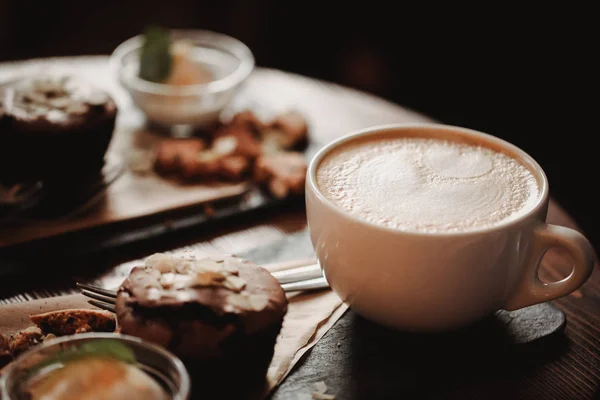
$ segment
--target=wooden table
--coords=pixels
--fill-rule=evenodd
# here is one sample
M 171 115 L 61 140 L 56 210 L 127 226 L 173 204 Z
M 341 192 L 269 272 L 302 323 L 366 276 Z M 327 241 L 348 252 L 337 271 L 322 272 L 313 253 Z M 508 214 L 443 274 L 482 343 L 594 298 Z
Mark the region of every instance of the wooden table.
M 273 399 L 310 398 L 314 382 L 323 380 L 338 399 L 422 398 L 493 399 L 591 399 L 600 391 L 600 277 L 596 270 L 589 281 L 578 291 L 553 303 L 565 313 L 568 321 L 564 334 L 527 346 L 513 346 L 488 327 L 445 335 L 418 335 L 395 332 L 365 320 L 350 311 L 335 325 L 273 394 Z M 0 301 L 11 302 L 71 292 L 77 279 L 118 276 L 115 266 L 155 252 L 185 246 L 210 246 L 228 251 L 243 252 L 255 246 L 288 237 L 306 237 L 306 224 L 303 203 L 291 203 L 259 214 L 228 221 L 210 231 L 191 228 L 162 237 L 121 247 L 90 260 L 62 259 L 59 273 L 51 266 L 59 261 L 45 261 L 49 266 L 34 277 L 18 278 L 0 282 Z M 249 87 L 254 100 L 275 108 L 295 107 L 309 117 L 313 141 L 321 145 L 345 133 L 374 125 L 398 122 L 432 121 L 427 117 L 364 93 L 335 85 L 279 71 L 260 69 L 252 76 Z M 99 56 L 54 60 L 106 85 L 114 85 L 107 73 L 107 58 Z M 545 258 L 542 279 L 556 280 L 568 273 L 570 261 L 562 253 L 551 251 Z M 577 228 L 567 213 L 552 200 L 548 215 L 548 222 Z M 0 64 L 0 81 L 15 72 L 33 68 L 39 61 L 29 63 Z

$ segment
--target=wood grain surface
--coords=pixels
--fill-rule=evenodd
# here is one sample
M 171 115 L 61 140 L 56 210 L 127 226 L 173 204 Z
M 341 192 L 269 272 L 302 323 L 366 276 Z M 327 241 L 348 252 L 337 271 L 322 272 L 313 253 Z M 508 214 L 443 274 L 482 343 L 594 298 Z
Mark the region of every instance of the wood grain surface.
M 501 332 L 490 328 L 489 321 L 467 331 L 444 335 L 412 335 L 389 330 L 365 320 L 351 312 L 347 313 L 304 358 L 273 395 L 274 399 L 310 398 L 316 381 L 324 381 L 338 399 L 428 398 L 437 399 L 591 399 L 599 394 L 600 376 L 600 276 L 596 268 L 588 282 L 579 291 L 551 303 L 566 313 L 567 323 L 564 334 L 521 348 L 513 347 Z M 108 284 L 119 281 L 132 262 L 153 252 L 190 246 L 211 248 L 252 255 L 253 248 L 307 234 L 303 202 L 296 202 L 224 222 L 218 226 L 202 229 L 191 227 L 151 240 L 128 245 L 87 259 L 65 257 L 59 260 L 45 260 L 43 268 L 34 275 L 0 281 L 1 302 L 14 302 L 72 292 L 76 279 Z M 399 122 L 430 121 L 427 117 L 364 93 L 280 71 L 258 69 L 246 88 L 248 97 L 239 101 L 257 102 L 272 110 L 295 107 L 308 116 L 312 134 L 311 140 L 320 145 L 351 131 L 376 125 Z M 544 257 L 541 279 L 553 282 L 569 274 L 570 258 L 562 252 L 551 250 Z M 82 57 L 51 61 L 92 74 L 106 77 L 107 57 Z M 565 210 L 551 200 L 548 216 L 548 222 L 577 228 Z M 282 250 L 268 257 L 275 261 L 295 258 L 294 246 L 282 246 Z M 29 64 L 0 65 L 0 80 L 16 68 L 29 68 Z M 59 263 L 61 274 L 52 266 Z

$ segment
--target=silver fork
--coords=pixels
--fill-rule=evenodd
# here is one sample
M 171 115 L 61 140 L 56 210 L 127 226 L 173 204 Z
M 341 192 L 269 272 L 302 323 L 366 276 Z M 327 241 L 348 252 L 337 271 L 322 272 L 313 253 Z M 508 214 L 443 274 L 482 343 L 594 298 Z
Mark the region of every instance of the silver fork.
M 297 267 L 271 273 L 280 283 L 285 292 L 316 290 L 330 287 L 322 273 L 319 264 L 312 264 L 312 265 Z M 102 309 L 115 312 L 115 304 L 117 293 L 115 290 L 106 289 L 98 286 L 81 283 L 76 283 L 77 287 L 81 289 L 81 293 L 85 296 L 89 298 L 88 303 Z

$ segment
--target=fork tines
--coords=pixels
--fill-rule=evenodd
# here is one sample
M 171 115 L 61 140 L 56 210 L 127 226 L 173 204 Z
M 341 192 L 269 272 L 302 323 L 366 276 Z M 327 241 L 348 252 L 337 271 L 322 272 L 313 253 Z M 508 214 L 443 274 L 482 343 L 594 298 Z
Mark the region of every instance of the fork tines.
M 113 304 L 108 303 L 91 299 L 92 300 L 88 300 L 88 303 L 99 308 L 112 312 L 116 312 L 115 305 Z
M 88 303 L 97 307 L 113 312 L 115 311 L 116 292 L 102 288 L 92 285 L 77 283 L 77 286 L 81 289 L 81 293 L 85 296 L 90 298 L 92 300 L 88 300 Z

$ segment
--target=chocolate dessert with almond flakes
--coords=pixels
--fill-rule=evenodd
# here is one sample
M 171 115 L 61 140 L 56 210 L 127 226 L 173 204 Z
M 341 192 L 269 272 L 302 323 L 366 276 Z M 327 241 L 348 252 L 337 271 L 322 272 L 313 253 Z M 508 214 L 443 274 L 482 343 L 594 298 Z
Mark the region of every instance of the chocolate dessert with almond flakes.
M 257 265 L 237 257 L 225 255 L 217 257 L 177 257 L 165 254 L 156 254 L 146 259 L 144 266 L 135 267 L 119 289 L 116 304 L 117 319 L 122 333 L 140 337 L 165 347 L 177 355 L 196 373 L 213 377 L 223 374 L 229 377 L 263 379 L 273 355 L 276 338 L 280 331 L 287 308 L 287 299 L 279 283 L 268 271 Z
M 220 124 L 204 138 L 166 139 L 157 144 L 154 149 L 153 165 L 156 172 L 187 182 L 210 181 L 236 181 L 249 180 L 259 183 L 261 187 L 268 190 L 274 197 L 281 198 L 303 192 L 307 164 L 300 150 L 306 148 L 308 141 L 308 125 L 302 114 L 295 110 L 291 110 L 275 115 L 270 122 L 262 122 L 250 109 L 234 114 L 229 121 Z
M 0 86 L 0 181 L 9 182 L 19 182 L 43 179 L 58 179 L 63 175 L 81 175 L 100 170 L 104 162 L 104 156 L 112 137 L 117 113 L 116 104 L 107 93 L 74 76 L 53 74 L 18 79 Z

